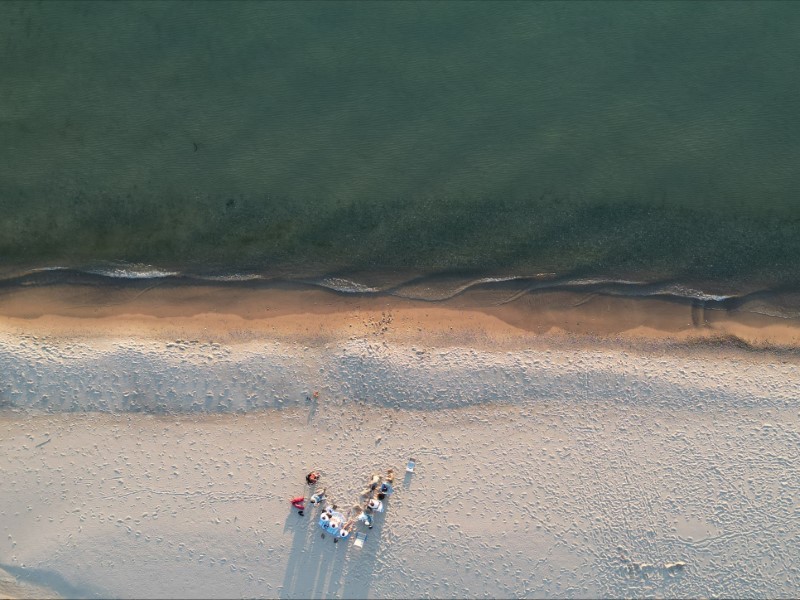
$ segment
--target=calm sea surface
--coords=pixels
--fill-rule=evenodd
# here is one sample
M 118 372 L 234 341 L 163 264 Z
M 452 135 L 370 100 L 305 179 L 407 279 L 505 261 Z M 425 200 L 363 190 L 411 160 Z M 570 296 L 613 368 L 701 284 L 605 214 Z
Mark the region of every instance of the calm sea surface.
M 455 3 L 101 2 L 0 3 L 0 261 L 2 269 L 130 263 L 195 272 L 328 273 L 343 269 L 570 276 L 790 286 L 800 277 L 800 3 L 784 2 Z

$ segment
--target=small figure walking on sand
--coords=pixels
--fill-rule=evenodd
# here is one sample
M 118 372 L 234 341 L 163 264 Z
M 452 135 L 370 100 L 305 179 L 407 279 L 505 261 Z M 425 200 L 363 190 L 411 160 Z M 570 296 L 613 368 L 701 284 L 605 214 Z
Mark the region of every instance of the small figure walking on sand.
M 320 473 L 317 471 L 313 471 L 309 473 L 308 473 L 306 477 L 306 481 L 309 486 L 311 486 L 315 485 L 318 481 L 320 477 Z

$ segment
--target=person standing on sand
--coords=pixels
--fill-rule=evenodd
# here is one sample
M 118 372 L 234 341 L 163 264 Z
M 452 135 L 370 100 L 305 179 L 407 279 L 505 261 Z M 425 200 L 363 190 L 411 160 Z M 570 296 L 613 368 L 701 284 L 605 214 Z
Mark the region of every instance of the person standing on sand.
M 305 499 L 302 495 L 301 497 L 296 497 L 291 499 L 290 501 L 293 507 L 298 509 L 298 516 L 303 516 L 304 514 L 305 505 L 304 504 Z
M 314 485 L 318 482 L 320 475 L 321 474 L 317 471 L 313 471 L 309 473 L 308 473 L 306 477 L 306 481 L 309 486 L 313 486 Z

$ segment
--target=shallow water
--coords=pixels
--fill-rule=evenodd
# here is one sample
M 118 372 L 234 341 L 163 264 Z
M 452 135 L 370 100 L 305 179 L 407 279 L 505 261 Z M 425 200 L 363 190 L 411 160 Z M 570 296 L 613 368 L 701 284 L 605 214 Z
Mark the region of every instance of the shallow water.
M 800 276 L 797 197 L 800 113 L 797 109 L 800 6 L 790 3 L 398 3 L 97 3 L 0 4 L 3 68 L 0 79 L 0 260 L 4 268 L 98 265 L 121 260 L 180 272 L 324 275 L 339 269 L 449 271 L 529 276 L 539 273 L 587 277 L 722 282 L 729 287 L 782 285 Z

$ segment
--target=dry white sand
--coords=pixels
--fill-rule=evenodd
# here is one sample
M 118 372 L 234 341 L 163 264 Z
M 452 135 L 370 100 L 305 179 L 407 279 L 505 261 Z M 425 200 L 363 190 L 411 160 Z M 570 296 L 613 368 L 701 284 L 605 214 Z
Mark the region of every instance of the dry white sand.
M 0 473 L 0 567 L 17 577 L 14 585 L 43 585 L 63 595 L 134 597 L 795 597 L 800 587 L 800 478 L 797 467 L 800 450 L 800 371 L 796 360 L 763 353 L 682 350 L 676 353 L 577 348 L 565 343 L 509 352 L 443 346 L 403 345 L 371 337 L 307 346 L 268 341 L 235 344 L 134 339 L 63 339 L 4 334 L 0 342 Z M 323 484 L 341 506 L 353 501 L 370 473 L 391 466 L 401 470 L 410 454 L 418 458 L 417 472 L 402 479 L 362 550 L 323 538 L 310 515 L 298 518 L 287 499 L 304 491 L 303 476 L 313 466 L 323 470 Z M 19 595 L 22 588 L 0 583 L 0 595 Z M 176 414 L 142 414 L 134 411 L 169 411 Z M 316 389 L 319 402 L 305 400 Z M 665 568 L 682 561 L 684 569 Z

